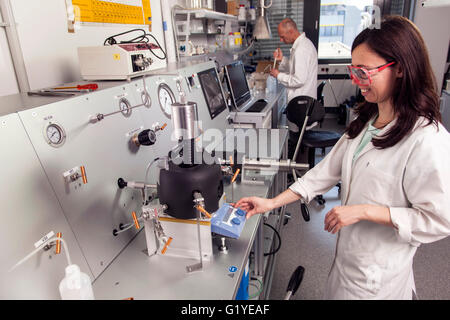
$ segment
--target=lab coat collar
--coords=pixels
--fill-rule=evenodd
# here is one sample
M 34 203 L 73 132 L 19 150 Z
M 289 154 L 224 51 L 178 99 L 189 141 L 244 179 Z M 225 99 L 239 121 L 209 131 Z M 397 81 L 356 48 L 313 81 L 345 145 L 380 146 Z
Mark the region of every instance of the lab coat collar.
M 292 51 L 296 49 L 302 41 L 306 37 L 304 31 L 294 42 L 292 47 L 291 50 Z
M 368 122 L 358 136 L 351 140 L 348 151 L 344 157 L 343 170 L 343 177 L 342 181 L 347 183 L 342 186 L 343 192 L 342 202 L 343 206 L 347 202 L 349 194 L 349 188 L 352 171 L 353 160 L 353 156 L 357 147 L 360 143 L 369 125 L 375 118 L 375 117 Z M 393 127 L 397 121 L 397 118 L 396 118 L 379 131 L 376 136 L 379 137 L 383 135 L 389 131 Z M 375 148 L 375 147 L 371 141 L 363 148 L 358 157 L 359 158 L 364 154 L 371 150 Z

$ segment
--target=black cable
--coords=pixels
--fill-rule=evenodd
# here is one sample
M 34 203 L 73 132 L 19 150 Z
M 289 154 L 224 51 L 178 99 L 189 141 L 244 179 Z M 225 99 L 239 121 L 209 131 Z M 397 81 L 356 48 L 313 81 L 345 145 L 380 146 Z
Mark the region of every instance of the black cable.
M 165 60 L 167 57 L 166 53 L 162 48 L 158 41 L 153 35 L 147 33 L 144 35 L 149 36 L 150 36 L 155 40 L 156 44 L 162 52 L 165 55 L 162 58 L 155 54 L 152 50 L 150 46 L 148 46 L 149 49 L 153 55 L 157 58 L 161 60 Z
M 159 42 L 153 35 L 148 33 L 143 29 L 133 29 L 128 31 L 127 31 L 113 35 L 105 39 L 103 46 L 104 45 L 112 45 L 120 43 L 120 44 L 135 43 L 141 43 L 143 42 L 147 44 L 147 49 L 157 58 L 161 60 L 165 60 L 167 58 L 167 54 L 166 53 L 161 46 Z M 132 32 L 136 32 L 137 31 L 144 33 L 130 40 L 123 41 L 117 42 L 116 37 L 127 34 Z M 152 50 L 148 36 L 152 37 L 156 44 L 163 54 L 163 57 L 159 56 Z
M 278 252 L 281 247 L 281 238 L 279 234 L 275 228 L 269 224 L 265 223 L 264 224 L 264 225 L 270 227 L 274 232 L 278 239 L 278 247 L 273 251 L 268 253 L 264 253 L 264 256 L 273 255 Z
M 105 39 L 104 44 L 104 45 L 108 44 L 110 45 L 117 44 L 117 42 L 115 38 L 116 37 L 133 32 L 138 31 L 144 32 L 142 33 L 144 34 L 140 37 L 145 37 L 146 32 L 142 29 L 133 29 L 128 31 L 127 31 L 113 35 Z M 131 41 L 123 41 L 119 43 L 134 43 Z

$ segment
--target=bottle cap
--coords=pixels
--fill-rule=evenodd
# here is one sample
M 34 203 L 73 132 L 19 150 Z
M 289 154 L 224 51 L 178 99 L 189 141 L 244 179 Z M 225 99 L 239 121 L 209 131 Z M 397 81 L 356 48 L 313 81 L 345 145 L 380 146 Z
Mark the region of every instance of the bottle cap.
M 70 264 L 72 265 L 67 266 L 65 270 L 66 277 L 67 276 L 68 276 L 78 273 L 80 273 L 80 269 L 79 266 L 75 264 Z

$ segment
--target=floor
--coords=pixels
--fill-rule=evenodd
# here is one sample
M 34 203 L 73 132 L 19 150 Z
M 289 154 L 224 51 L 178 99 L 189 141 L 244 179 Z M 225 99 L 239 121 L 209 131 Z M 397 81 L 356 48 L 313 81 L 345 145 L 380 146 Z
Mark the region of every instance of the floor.
M 309 222 L 305 222 L 301 214 L 299 203 L 288 205 L 287 212 L 291 213 L 291 218 L 282 231 L 282 245 L 277 257 L 270 295 L 270 299 L 279 300 L 284 298 L 290 277 L 299 264 L 305 268 L 305 273 L 300 287 L 296 294 L 292 296 L 290 300 L 317 300 L 323 298 L 326 281 L 334 256 L 336 240 L 336 236 L 323 230 L 325 214 L 340 203 L 337 186 L 324 195 L 326 202 L 324 206 L 319 206 L 314 202 L 309 205 L 311 218 Z M 423 245 L 419 248 L 415 256 L 413 266 L 418 298 L 424 300 L 450 299 L 450 237 L 430 244 Z M 343 126 L 338 126 L 335 119 L 326 119 L 322 128 L 342 132 Z M 316 162 L 322 157 L 317 153 Z

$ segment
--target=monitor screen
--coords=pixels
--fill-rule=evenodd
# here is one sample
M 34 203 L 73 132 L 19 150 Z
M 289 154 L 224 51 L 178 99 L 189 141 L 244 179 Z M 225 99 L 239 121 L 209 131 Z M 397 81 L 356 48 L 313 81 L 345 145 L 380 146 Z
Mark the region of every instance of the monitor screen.
M 231 96 L 234 104 L 235 108 L 239 110 L 245 103 L 251 99 L 251 96 L 246 77 L 243 63 L 240 60 L 225 66 L 226 74 Z
M 217 73 L 215 68 L 212 68 L 198 73 L 199 80 L 202 88 L 211 118 L 213 119 L 228 107 L 223 95 L 221 85 L 218 78 Z

